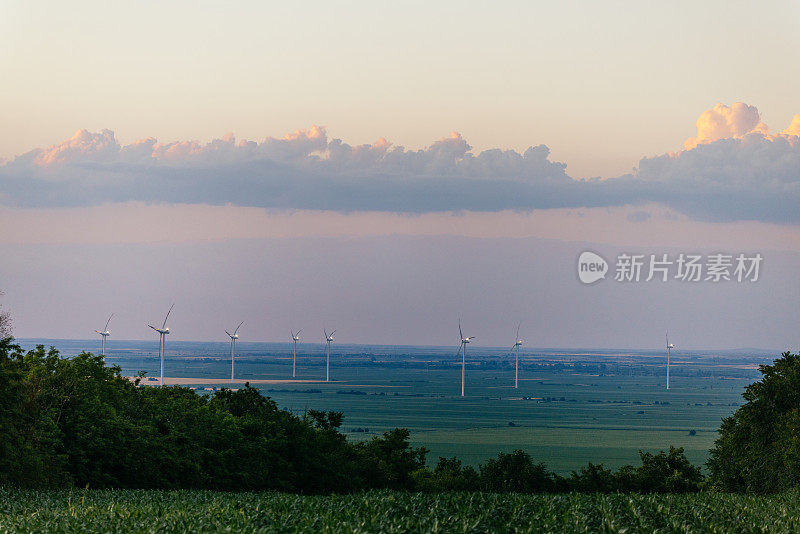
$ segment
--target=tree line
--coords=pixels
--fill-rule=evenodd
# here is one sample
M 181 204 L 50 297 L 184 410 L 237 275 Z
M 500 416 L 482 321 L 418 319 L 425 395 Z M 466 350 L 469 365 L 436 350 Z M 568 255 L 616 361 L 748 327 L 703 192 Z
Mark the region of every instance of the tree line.
M 687 460 L 682 449 L 672 447 L 656 454 L 640 452 L 640 466 L 624 466 L 615 471 L 593 463 L 567 476 L 557 475 L 522 451 L 500 454 L 475 467 L 463 465 L 457 458 L 440 458 L 433 469 L 427 466 L 427 449 L 411 446 L 407 429 L 396 429 L 362 442 L 349 442 L 341 431 L 342 413 L 310 410 L 301 417 L 279 408 L 275 402 L 248 385 L 235 391 L 226 388 L 204 396 L 186 387 L 146 387 L 121 375 L 120 367 L 107 365 L 101 356 L 85 352 L 71 358 L 62 358 L 55 348 L 38 347 L 25 352 L 8 337 L 0 340 L 0 484 L 27 487 L 75 486 L 101 488 L 204 488 L 220 490 L 273 490 L 311 494 L 348 492 L 379 488 L 419 491 L 566 492 L 692 492 L 707 488 L 768 491 L 795 485 L 800 477 L 800 357 L 786 353 L 774 366 L 763 369 L 765 383 L 781 382 L 777 387 L 753 384 L 744 393 L 748 403 L 724 421 L 709 463 L 709 478 Z M 755 433 L 754 426 L 776 425 L 772 432 Z M 756 442 L 763 455 L 752 452 Z

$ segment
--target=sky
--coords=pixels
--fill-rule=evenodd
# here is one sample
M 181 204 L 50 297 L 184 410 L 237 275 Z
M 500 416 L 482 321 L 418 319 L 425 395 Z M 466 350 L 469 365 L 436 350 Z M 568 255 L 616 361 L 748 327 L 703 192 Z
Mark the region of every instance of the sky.
M 458 318 L 475 326 L 481 344 L 504 346 L 520 321 L 531 347 L 658 347 L 667 327 L 685 348 L 799 347 L 800 174 L 800 51 L 793 40 L 800 17 L 799 2 L 578 2 L 426 3 L 308 2 L 300 6 L 262 2 L 70 3 L 11 2 L 0 3 L 0 62 L 4 78 L 0 112 L 0 282 L 17 337 L 86 338 L 114 311 L 114 337 L 147 340 L 146 322 L 154 322 L 175 301 L 173 339 L 212 340 L 244 318 L 243 339 L 280 342 L 291 328 L 338 328 L 344 342 L 451 345 Z M 619 254 L 683 254 L 763 255 L 763 268 L 756 282 L 620 282 L 613 279 Z M 610 263 L 610 276 L 588 287 L 576 275 L 578 255 L 586 249 L 597 252 Z

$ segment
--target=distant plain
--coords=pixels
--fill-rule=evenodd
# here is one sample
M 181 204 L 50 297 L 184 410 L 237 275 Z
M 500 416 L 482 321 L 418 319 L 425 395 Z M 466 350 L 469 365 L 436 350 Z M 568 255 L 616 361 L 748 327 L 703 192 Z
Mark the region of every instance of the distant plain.
M 331 359 L 331 383 L 325 383 L 324 345 L 305 343 L 298 344 L 296 381 L 291 380 L 291 346 L 287 343 L 242 343 L 237 344 L 235 388 L 249 381 L 285 409 L 300 415 L 308 409 L 341 411 L 346 415 L 342 429 L 352 440 L 363 440 L 395 427 L 409 428 L 413 445 L 430 448 L 429 462 L 434 464 L 439 456 L 456 456 L 473 466 L 499 453 L 521 448 L 556 472 L 566 474 L 591 462 L 613 467 L 638 463 L 638 450 L 659 451 L 672 445 L 684 447 L 690 461 L 704 464 L 722 418 L 732 414 L 740 403 L 744 387 L 759 377 L 757 365 L 769 363 L 780 354 L 755 350 L 674 352 L 670 391 L 665 391 L 665 355 L 659 351 L 524 349 L 520 354 L 520 389 L 513 389 L 514 359 L 509 349 L 469 347 L 465 398 L 460 397 L 460 362 L 456 347 L 425 347 L 334 344 Z M 204 394 L 229 385 L 230 368 L 229 343 L 166 342 L 165 375 Z M 107 363 L 120 366 L 124 375 L 131 376 L 146 371 L 145 385 L 157 384 L 159 364 L 157 342 L 110 340 L 107 347 Z M 24 349 L 40 344 L 57 347 L 65 357 L 85 350 L 99 353 L 99 340 L 18 339 Z

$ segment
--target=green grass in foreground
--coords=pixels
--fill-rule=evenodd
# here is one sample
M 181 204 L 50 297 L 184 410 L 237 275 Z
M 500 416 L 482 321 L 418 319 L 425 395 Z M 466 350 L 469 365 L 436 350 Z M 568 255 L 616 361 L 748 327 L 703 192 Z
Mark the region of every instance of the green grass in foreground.
M 340 496 L 303 496 L 269 493 L 220 493 L 205 491 L 173 491 L 85 490 L 31 491 L 0 489 L 0 532 L 370 532 L 779 532 L 800 531 L 800 493 L 795 492 L 771 496 L 717 494 L 675 495 L 541 495 L 457 493 L 431 495 L 382 491 Z

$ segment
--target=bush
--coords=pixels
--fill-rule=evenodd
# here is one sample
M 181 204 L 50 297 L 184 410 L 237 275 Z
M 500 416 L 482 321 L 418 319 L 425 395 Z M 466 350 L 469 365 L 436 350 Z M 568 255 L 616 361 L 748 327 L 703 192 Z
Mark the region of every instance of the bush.
M 500 453 L 496 459 L 490 459 L 484 464 L 480 466 L 480 481 L 483 490 L 497 492 L 511 492 L 536 493 L 552 491 L 554 487 L 554 481 L 553 474 L 547 470 L 544 463 L 534 463 L 529 454 L 521 450 L 515 450 L 511 454 Z
M 748 386 L 743 394 L 746 403 L 739 407 L 733 415 L 723 420 L 708 462 L 712 487 L 730 491 L 773 492 L 796 486 L 800 480 L 800 405 L 800 355 L 786 352 L 772 364 L 759 367 L 763 379 Z
M 345 492 L 372 487 L 410 488 L 413 484 L 412 473 L 424 464 L 425 449 L 411 449 L 406 430 L 394 430 L 365 444 L 351 445 L 339 430 L 343 420 L 342 413 L 310 411 L 304 419 L 277 408 L 276 403 L 248 385 L 236 391 L 223 389 L 205 397 L 183 387 L 144 387 L 121 376 L 118 366 L 106 366 L 103 358 L 87 352 L 66 360 L 54 349 L 47 351 L 41 346 L 25 353 L 7 337 L 0 343 L 0 485 L 33 486 L 76 485 L 82 487 L 161 488 L 204 488 L 224 490 L 276 490 L 309 493 Z
M 455 457 L 449 458 L 439 457 L 437 465 L 432 472 L 427 469 L 420 469 L 415 474 L 415 480 L 416 488 L 421 491 L 434 492 L 463 491 L 477 491 L 482 488 L 478 472 L 472 466 L 462 466 L 462 461 Z

